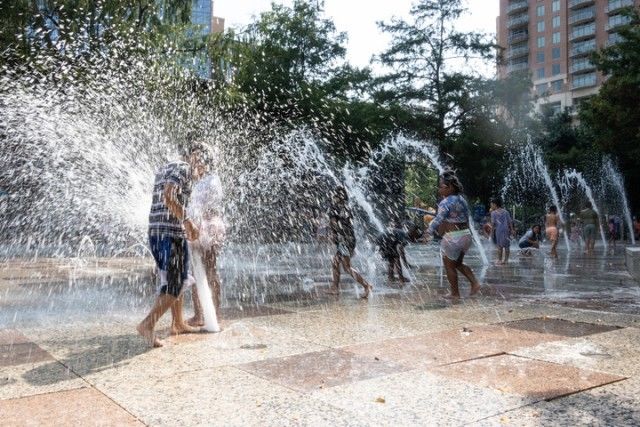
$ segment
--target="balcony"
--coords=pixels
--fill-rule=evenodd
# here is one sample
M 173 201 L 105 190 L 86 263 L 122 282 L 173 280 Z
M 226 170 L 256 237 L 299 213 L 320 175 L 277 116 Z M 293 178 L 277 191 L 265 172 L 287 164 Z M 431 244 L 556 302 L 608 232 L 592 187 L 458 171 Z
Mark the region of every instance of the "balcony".
M 585 60 L 574 61 L 570 67 L 569 70 L 571 74 L 575 74 L 587 71 L 591 71 L 595 69 L 595 65 L 590 61 L 585 59 Z
M 568 4 L 569 9 L 574 9 L 585 6 L 594 4 L 596 0 L 570 0 Z
M 596 86 L 597 82 L 597 78 L 595 73 L 588 74 L 582 75 L 578 77 L 574 77 L 572 84 L 572 89 L 575 90 L 590 87 Z
M 611 32 L 615 31 L 620 27 L 628 24 L 631 22 L 631 18 L 627 16 L 621 15 L 615 15 L 610 17 L 608 23 L 605 27 L 605 31 Z
M 527 14 L 522 14 L 524 15 L 519 15 L 513 18 L 509 19 L 507 27 L 510 29 L 512 28 L 519 27 L 524 25 L 528 25 L 529 21 L 529 15 Z
M 528 4 L 529 2 L 525 0 L 526 1 L 518 1 L 510 3 L 507 7 L 507 14 L 509 15 L 529 9 L 528 8 Z
M 611 34 L 610 34 L 606 43 L 606 47 L 609 47 L 619 43 L 624 40 L 624 37 L 617 33 L 613 33 Z
M 528 56 L 529 52 L 529 48 L 526 44 L 525 46 L 514 48 L 509 49 L 506 56 L 509 60 L 525 56 Z
M 589 54 L 596 50 L 596 43 L 594 39 L 589 41 L 583 42 L 576 44 L 571 48 L 569 57 L 573 57 L 580 56 Z
M 512 32 L 508 37 L 508 42 L 509 44 L 513 44 L 528 40 L 529 36 L 529 35 L 528 31 L 524 31 Z
M 633 6 L 634 4 L 634 0 L 616 0 L 614 1 L 610 1 L 608 5 L 607 5 L 605 9 L 606 13 L 611 14 L 618 11 L 623 8 Z
M 592 37 L 596 34 L 596 27 L 595 23 L 589 25 L 577 27 L 570 33 L 569 38 L 570 42 L 586 39 Z
M 573 25 L 583 23 L 585 23 L 589 21 L 594 20 L 596 15 L 595 8 L 591 7 L 591 8 L 584 9 L 572 14 L 569 18 L 568 25 Z
M 512 73 L 524 70 L 528 70 L 529 66 L 528 62 L 520 62 L 522 63 L 517 63 L 508 65 L 507 67 L 507 71 L 508 73 Z

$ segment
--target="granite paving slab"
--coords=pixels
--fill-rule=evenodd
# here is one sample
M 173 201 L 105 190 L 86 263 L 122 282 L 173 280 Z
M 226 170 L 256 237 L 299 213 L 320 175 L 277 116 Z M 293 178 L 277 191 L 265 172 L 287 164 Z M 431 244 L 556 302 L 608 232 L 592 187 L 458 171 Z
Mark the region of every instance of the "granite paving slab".
M 234 367 L 222 367 L 179 373 L 170 377 L 149 376 L 146 381 L 126 381 L 97 387 L 103 392 L 148 425 L 160 426 L 205 425 L 243 426 L 253 425 L 266 426 L 320 425 L 335 426 L 363 426 L 371 424 L 360 421 L 356 414 L 255 376 Z
M 445 366 L 431 367 L 429 371 L 450 378 L 460 379 L 474 384 L 528 397 L 538 400 L 546 400 L 575 393 L 595 387 L 625 379 L 625 377 L 563 365 L 509 355 L 501 355 L 486 358 L 467 361 Z
M 14 329 L 4 329 L 0 331 L 0 367 L 4 367 L 35 363 L 50 360 L 54 358 L 47 352 L 31 341 L 23 334 L 19 331 Z
M 302 392 L 306 392 L 327 387 L 331 387 L 342 384 L 403 371 L 408 369 L 400 365 L 371 358 L 364 358 L 349 352 L 332 349 L 314 352 L 254 362 L 236 366 L 239 368 L 260 377 Z
M 594 335 L 554 342 L 544 343 L 531 347 L 514 350 L 513 354 L 525 357 L 573 366 L 580 368 L 600 371 L 623 376 L 640 376 L 640 366 L 635 361 L 640 360 L 640 349 L 637 345 L 640 341 L 640 330 L 635 328 L 624 328 Z
M 103 394 L 91 388 L 82 388 L 73 390 L 44 394 L 16 399 L 0 400 L 0 414 L 2 414 L 2 424 L 6 426 L 33 425 L 86 426 L 90 425 L 99 426 L 144 426 L 136 418 L 117 405 Z
M 560 318 L 548 317 L 539 317 L 537 318 L 525 319 L 500 323 L 502 325 L 509 328 L 558 335 L 568 337 L 578 337 L 606 332 L 620 328 L 618 326 L 614 326 L 565 320 Z
M 476 386 L 454 379 L 445 378 L 422 370 L 412 370 L 406 372 L 360 381 L 314 391 L 311 396 L 347 410 L 354 411 L 369 420 L 375 425 L 396 426 L 431 426 L 450 425 L 457 426 L 528 404 L 530 400 L 525 397 Z
M 48 362 L 46 361 L 1 367 L 0 372 L 0 399 L 11 399 L 34 395 L 73 389 L 83 387 L 88 384 L 63 365 L 53 360 Z
M 387 340 L 344 347 L 342 349 L 365 357 L 391 361 L 414 368 L 453 363 L 478 358 L 501 354 L 523 347 L 535 346 L 539 343 L 563 339 L 563 337 L 533 332 L 512 330 L 498 326 L 479 325 L 415 336 Z

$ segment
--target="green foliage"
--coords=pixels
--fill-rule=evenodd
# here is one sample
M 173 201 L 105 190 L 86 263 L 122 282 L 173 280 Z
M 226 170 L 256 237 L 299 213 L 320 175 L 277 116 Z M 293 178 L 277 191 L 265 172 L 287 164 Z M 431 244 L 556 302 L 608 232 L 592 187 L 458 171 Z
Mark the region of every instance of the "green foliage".
M 451 65 L 452 59 L 463 59 L 478 58 L 490 60 L 494 57 L 495 45 L 485 40 L 485 35 L 477 33 L 463 33 L 456 29 L 456 21 L 466 11 L 461 0 L 421 0 L 411 8 L 411 22 L 395 18 L 389 23 L 379 23 L 380 28 L 393 37 L 390 48 L 379 56 L 379 60 L 382 64 L 390 67 L 392 71 L 378 80 L 379 87 L 374 99 L 384 103 L 402 103 L 408 105 L 423 113 L 426 133 L 440 144 L 459 131 L 467 117 L 473 114 L 477 105 L 473 100 L 482 79 L 472 74 L 454 69 Z

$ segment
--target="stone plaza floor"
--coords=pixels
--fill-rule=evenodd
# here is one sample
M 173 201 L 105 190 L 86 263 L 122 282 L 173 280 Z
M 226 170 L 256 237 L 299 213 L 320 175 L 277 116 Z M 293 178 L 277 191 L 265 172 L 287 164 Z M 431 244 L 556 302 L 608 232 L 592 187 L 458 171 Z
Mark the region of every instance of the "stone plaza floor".
M 505 267 L 473 265 L 484 284 L 482 296 L 451 303 L 442 298 L 447 289 L 440 267 L 424 266 L 415 269 L 412 284 L 405 286 L 377 286 L 369 301 L 358 300 L 353 282 L 345 281 L 340 297 L 325 296 L 326 273 L 303 292 L 285 296 L 274 295 L 259 302 L 227 300 L 222 313 L 223 332 L 168 337 L 166 347 L 150 350 L 134 330 L 154 299 L 151 291 L 141 291 L 133 276 L 146 280 L 149 263 L 125 259 L 105 260 L 78 267 L 57 259 L 26 262 L 6 261 L 0 265 L 0 425 L 213 425 L 228 426 L 348 425 L 387 426 L 431 425 L 518 426 L 574 425 L 640 426 L 640 287 L 625 271 L 622 251 L 614 255 L 587 257 L 562 253 L 560 260 L 515 258 Z M 158 328 L 166 336 L 169 317 L 165 315 Z M 68 273 L 75 268 L 79 272 L 71 282 Z M 469 293 L 465 280 L 461 280 L 463 294 Z

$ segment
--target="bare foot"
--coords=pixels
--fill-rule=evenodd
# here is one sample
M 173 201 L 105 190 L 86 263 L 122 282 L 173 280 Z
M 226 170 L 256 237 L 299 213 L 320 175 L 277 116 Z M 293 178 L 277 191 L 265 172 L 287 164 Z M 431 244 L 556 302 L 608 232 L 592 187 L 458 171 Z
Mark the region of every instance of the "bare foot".
M 197 316 L 193 316 L 193 317 L 186 321 L 189 326 L 196 327 L 200 327 L 204 326 L 204 319 L 201 317 Z
M 405 283 L 409 283 L 410 281 L 410 279 L 403 277 L 399 279 L 401 281 L 399 282 Z
M 136 328 L 138 332 L 147 342 L 150 347 L 155 348 L 163 347 L 164 343 L 160 339 L 156 337 L 153 330 L 146 328 L 141 322 Z
M 200 332 L 200 328 L 189 326 L 187 323 L 180 325 L 172 325 L 171 329 L 170 331 L 171 335 L 176 335 Z
M 481 288 L 481 286 L 480 285 L 476 283 L 477 284 L 472 284 L 471 289 L 470 296 L 473 296 L 479 293 Z
M 331 287 L 326 290 L 325 291 L 326 294 L 331 295 L 339 295 L 339 288 L 337 287 Z
M 460 299 L 460 295 L 458 294 L 446 294 L 448 295 L 444 295 L 443 298 L 449 300 L 456 301 Z
M 365 288 L 365 293 L 359 298 L 363 299 L 368 299 L 369 296 L 372 289 L 372 286 L 370 285 L 365 285 L 364 290 Z

